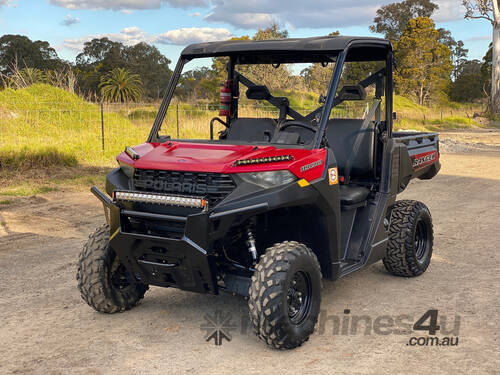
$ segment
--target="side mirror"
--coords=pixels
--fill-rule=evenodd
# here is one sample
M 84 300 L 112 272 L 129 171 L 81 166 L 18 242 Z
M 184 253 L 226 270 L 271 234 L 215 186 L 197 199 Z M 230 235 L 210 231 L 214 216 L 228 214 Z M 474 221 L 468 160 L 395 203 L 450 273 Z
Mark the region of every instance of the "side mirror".
M 363 86 L 359 85 L 347 85 L 343 87 L 342 86 L 341 92 L 340 90 L 339 96 L 342 101 L 349 100 L 365 100 L 366 98 L 366 92 Z

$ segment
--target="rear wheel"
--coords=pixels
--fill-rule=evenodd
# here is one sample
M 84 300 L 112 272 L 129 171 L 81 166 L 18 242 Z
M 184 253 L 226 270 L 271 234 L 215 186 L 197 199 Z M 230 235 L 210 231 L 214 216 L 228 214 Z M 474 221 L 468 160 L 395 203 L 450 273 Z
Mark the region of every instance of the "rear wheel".
M 299 346 L 308 339 L 313 332 L 318 318 L 321 300 L 321 277 L 320 266 L 314 253 L 306 246 L 297 242 L 290 242 L 286 241 L 268 248 L 258 264 L 251 282 L 249 304 L 251 321 L 257 336 L 273 347 L 281 349 L 291 349 Z
M 97 311 L 107 313 L 114 313 L 124 311 L 136 306 L 144 296 L 148 286 L 137 281 L 133 275 L 129 273 L 114 251 L 109 245 L 109 229 L 108 225 L 103 225 L 91 234 L 80 255 L 77 274 L 78 287 L 82 297 L 89 305 Z
M 394 275 L 407 277 L 418 276 L 425 272 L 430 262 L 433 248 L 433 228 L 431 216 L 427 207 L 421 202 L 409 200 L 397 201 L 390 209 L 389 236 L 389 241 L 386 254 L 383 260 L 384 265 L 387 270 Z

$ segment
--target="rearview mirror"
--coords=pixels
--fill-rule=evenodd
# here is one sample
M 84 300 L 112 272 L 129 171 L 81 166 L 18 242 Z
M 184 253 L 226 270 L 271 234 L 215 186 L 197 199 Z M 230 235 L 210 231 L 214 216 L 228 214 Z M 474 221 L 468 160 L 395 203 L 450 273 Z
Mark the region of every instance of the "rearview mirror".
M 269 89 L 265 86 L 253 85 L 255 86 L 250 86 L 246 92 L 246 95 L 248 99 L 259 100 L 266 100 L 270 98 L 271 96 Z
M 359 85 L 345 85 L 341 90 L 339 94 L 339 96 L 342 101 L 349 100 L 365 100 L 366 98 L 366 92 L 363 86 Z

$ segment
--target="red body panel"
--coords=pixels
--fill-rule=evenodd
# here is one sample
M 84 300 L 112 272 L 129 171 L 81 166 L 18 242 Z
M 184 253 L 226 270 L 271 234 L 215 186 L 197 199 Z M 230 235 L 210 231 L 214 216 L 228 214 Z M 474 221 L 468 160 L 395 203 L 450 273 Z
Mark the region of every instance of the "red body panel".
M 243 173 L 282 170 L 287 169 L 299 178 L 304 178 L 309 181 L 313 181 L 321 176 L 325 166 L 326 151 L 322 149 L 311 150 L 303 149 L 291 149 L 277 148 L 273 146 L 261 146 L 199 143 L 179 142 L 167 142 L 162 144 L 156 143 L 145 143 L 135 147 L 134 150 L 140 155 L 139 159 L 134 161 L 124 152 L 117 156 L 117 160 L 140 169 L 173 170 L 199 172 L 226 173 Z M 291 155 L 294 160 L 286 161 L 261 163 L 249 165 L 235 166 L 233 162 L 243 159 L 263 158 L 283 155 Z

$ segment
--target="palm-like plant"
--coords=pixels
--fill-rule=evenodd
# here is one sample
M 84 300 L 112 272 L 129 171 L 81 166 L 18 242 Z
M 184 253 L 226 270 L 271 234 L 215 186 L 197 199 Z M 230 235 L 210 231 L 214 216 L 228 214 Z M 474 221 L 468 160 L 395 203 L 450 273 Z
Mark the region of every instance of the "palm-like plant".
M 101 77 L 99 87 L 102 99 L 106 101 L 119 102 L 137 101 L 143 96 L 142 82 L 139 75 L 135 74 L 132 74 L 124 68 L 116 68 Z

